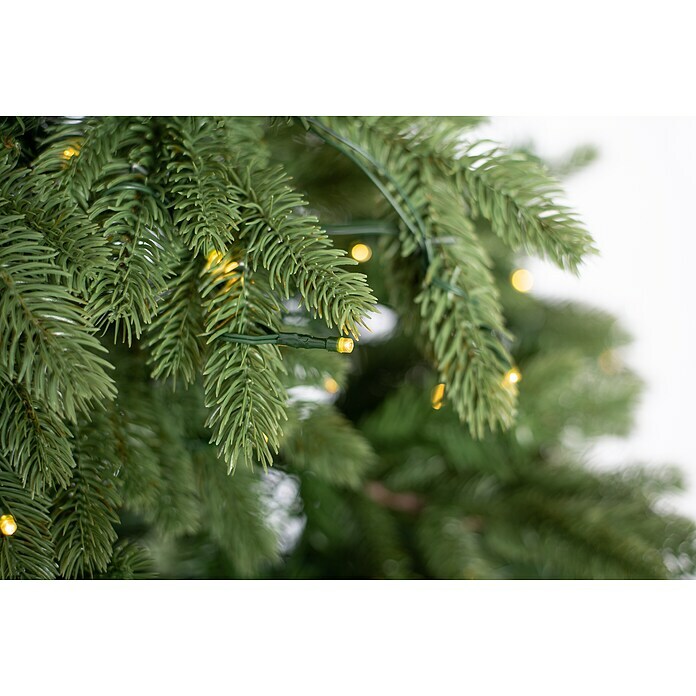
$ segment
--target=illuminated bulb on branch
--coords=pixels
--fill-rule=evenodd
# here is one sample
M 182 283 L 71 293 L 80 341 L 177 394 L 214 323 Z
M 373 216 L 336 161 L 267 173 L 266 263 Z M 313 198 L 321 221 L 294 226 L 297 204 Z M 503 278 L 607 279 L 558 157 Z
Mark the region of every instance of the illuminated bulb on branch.
M 207 263 L 205 269 L 209 272 L 216 278 L 227 280 L 222 292 L 227 292 L 231 290 L 232 286 L 239 281 L 244 285 L 244 276 L 240 268 L 240 263 L 236 261 L 225 262 L 225 255 L 216 250 L 212 250 L 207 257 Z
M 616 374 L 621 371 L 622 364 L 620 359 L 614 350 L 608 349 L 603 351 L 598 358 L 598 363 L 600 368 L 605 374 L 610 375 Z
M 433 410 L 438 410 L 442 407 L 444 398 L 445 390 L 445 383 L 438 383 L 434 388 L 431 395 L 431 401 Z
M 510 280 L 513 288 L 520 293 L 526 293 L 530 291 L 534 284 L 534 279 L 532 273 L 525 269 L 516 269 L 511 275 Z
M 221 275 L 224 277 L 228 277 L 241 265 L 235 261 L 224 263 L 224 256 L 221 252 L 214 250 L 208 255 L 207 260 L 206 270 L 212 271 L 215 275 Z
M 360 263 L 368 262 L 372 256 L 372 251 L 369 246 L 363 243 L 358 243 L 352 246 L 350 253 L 353 259 L 354 259 Z
M 354 346 L 354 341 L 350 338 L 343 337 L 338 339 L 336 347 L 336 351 L 340 353 L 352 353 Z
M 522 377 L 520 371 L 516 366 L 507 371 L 503 379 L 503 386 L 507 388 L 512 388 L 521 381 Z
M 213 250 L 208 254 L 207 258 L 207 262 L 206 269 L 208 270 L 214 266 L 220 263 L 223 258 L 223 254 L 217 250 Z
M 0 516 L 0 532 L 5 536 L 11 536 L 16 532 L 17 528 L 17 524 L 14 517 L 10 514 Z
M 328 376 L 324 381 L 324 389 L 330 394 L 334 394 L 338 392 L 340 387 L 336 380 Z
M 72 147 L 69 147 L 63 151 L 63 155 L 64 159 L 69 160 L 73 157 L 78 156 L 79 152 L 76 148 Z

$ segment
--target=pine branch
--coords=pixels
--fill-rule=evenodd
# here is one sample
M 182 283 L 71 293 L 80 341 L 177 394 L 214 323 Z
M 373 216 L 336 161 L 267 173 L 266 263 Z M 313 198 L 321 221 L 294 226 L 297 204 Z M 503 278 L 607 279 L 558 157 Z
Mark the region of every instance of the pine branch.
M 140 580 L 157 578 L 153 566 L 153 561 L 147 549 L 133 542 L 127 541 L 119 541 L 113 549 L 113 554 L 106 571 L 99 575 L 97 579 L 112 580 Z
M 514 435 L 474 442 L 454 421 L 453 415 L 428 409 L 426 395 L 408 387 L 393 395 L 365 424 L 367 434 L 382 456 L 384 483 L 395 490 L 416 491 L 425 500 L 424 515 L 418 522 L 421 549 L 431 574 L 438 577 L 656 578 L 669 576 L 666 559 L 670 554 L 679 568 L 676 538 L 685 550 L 693 547 L 693 524 L 667 520 L 652 508 L 657 497 L 677 483 L 669 474 L 651 479 L 651 474 L 643 471 L 635 481 L 623 474 L 590 472 L 574 460 L 542 459 L 538 448 L 522 448 Z
M 40 494 L 53 486 L 65 487 L 69 482 L 75 465 L 69 441 L 70 433 L 58 417 L 50 411 L 41 408 L 33 403 L 31 397 L 22 384 L 12 380 L 0 369 L 0 450 L 6 453 L 7 459 L 12 469 L 19 477 L 23 485 L 31 494 Z
M 121 329 L 130 346 L 134 334 L 137 339 L 155 314 L 159 295 L 164 290 L 173 260 L 171 246 L 168 242 L 170 224 L 162 206 L 161 195 L 152 188 L 147 176 L 134 168 L 128 159 L 114 161 L 104 167 L 101 176 L 93 186 L 94 200 L 89 210 L 89 217 L 97 222 L 109 244 L 111 255 L 110 263 L 104 268 L 91 290 L 87 311 L 99 326 L 113 325 L 117 335 Z
M 0 515 L 11 514 L 14 518 L 18 528 L 12 536 L 0 535 L 0 579 L 54 579 L 57 569 L 54 560 L 54 550 L 49 531 L 50 518 L 48 512 L 49 501 L 40 493 L 33 494 L 25 487 L 4 454 L 0 452 Z
M 31 132 L 40 129 L 44 124 L 47 118 L 43 117 L 10 116 L 8 117 L 0 117 L 0 143 L 4 150 L 5 156 L 9 155 L 10 159 L 16 161 L 23 150 L 22 138 Z
M 493 579 L 502 577 L 501 570 L 502 564 L 492 563 L 486 550 L 479 529 L 480 521 L 477 517 L 464 515 L 461 506 L 430 507 L 420 520 L 417 529 L 417 539 L 419 548 L 429 570 L 436 579 Z
M 370 577 L 392 579 L 412 579 L 418 577 L 412 568 L 413 563 L 399 526 L 398 519 L 388 510 L 369 497 L 360 496 L 353 501 L 352 507 L 361 541 L 362 556 L 361 560 L 368 563 Z
M 514 299 L 518 299 L 510 316 L 511 325 L 524 328 L 525 324 L 531 321 L 534 314 L 543 311 L 545 317 L 543 333 L 533 336 L 539 349 L 548 354 L 553 354 L 556 350 L 581 349 L 585 356 L 599 357 L 604 351 L 627 344 L 631 339 L 630 335 L 620 326 L 615 318 L 599 309 L 572 302 L 542 302 L 531 300 L 529 295 L 522 297 L 515 293 Z
M 109 436 L 112 442 L 113 455 L 118 463 L 119 494 L 123 499 L 125 507 L 150 519 L 158 505 L 158 500 L 160 493 L 160 470 L 158 453 L 157 416 L 153 413 L 148 391 L 142 383 L 135 383 L 129 394 L 127 389 L 120 387 L 118 399 L 108 408 L 104 425 L 109 428 Z
M 56 180 L 79 205 L 84 211 L 88 209 L 94 186 L 103 173 L 104 169 L 115 157 L 124 140 L 129 137 L 131 129 L 138 124 L 139 119 L 123 117 L 89 117 L 80 119 L 62 119 L 52 125 L 42 151 L 35 163 L 35 171 Z
M 456 206 L 456 198 L 450 184 L 436 181 L 425 172 L 423 185 L 429 195 L 426 212 L 431 239 L 442 242 L 433 248 L 433 258 L 424 282 L 424 287 L 415 302 L 420 305 L 421 329 L 425 334 L 442 382 L 446 390 L 446 399 L 452 403 L 475 437 L 483 437 L 487 427 L 494 431 L 498 425 L 509 427 L 515 412 L 515 390 L 505 383 L 504 376 L 510 365 L 510 357 L 500 337 L 506 336 L 498 295 L 490 270 L 491 263 L 472 229 L 462 224 Z
M 96 226 L 53 178 L 32 173 L 27 170 L 17 170 L 6 180 L 4 197 L 7 213 L 21 215 L 25 224 L 43 237 L 44 244 L 56 251 L 55 262 L 66 273 L 64 281 L 68 289 L 86 299 L 89 285 L 101 268 L 107 264 L 109 255 L 105 240 Z
M 58 493 L 52 508 L 53 525 L 51 530 L 62 577 L 69 579 L 94 576 L 107 570 L 117 536 L 114 527 L 119 521 L 117 511 L 121 503 L 117 482 L 117 475 L 121 464 L 112 439 L 109 435 L 110 429 L 106 414 L 97 412 L 91 422 L 80 422 L 75 429 L 74 450 L 76 465 L 69 487 Z
M 293 428 L 289 429 L 282 443 L 281 453 L 292 469 L 309 472 L 336 485 L 357 488 L 376 460 L 375 454 L 368 443 L 343 415 L 331 406 L 317 406 Z
M 204 327 L 204 319 L 200 289 L 201 265 L 183 255 L 172 276 L 167 281 L 167 286 L 159 302 L 159 311 L 147 331 L 147 339 L 144 345 L 149 351 L 148 361 L 152 368 L 152 377 L 158 379 L 173 378 L 175 386 L 177 378 L 182 378 L 185 383 L 191 383 L 196 379 L 202 365 L 205 344 L 203 339 Z
M 428 428 L 433 417 L 440 419 L 444 412 L 434 413 L 426 389 L 418 385 L 407 382 L 389 394 L 381 403 L 378 409 L 372 412 L 361 424 L 361 429 L 380 456 L 387 456 L 391 452 L 399 449 L 400 444 L 403 448 L 416 444 L 424 429 Z M 398 463 L 402 465 L 401 456 L 397 451 Z M 407 481 L 406 486 L 411 487 L 411 483 Z
M 201 503 L 196 483 L 193 460 L 191 455 L 184 445 L 181 438 L 182 423 L 180 418 L 176 420 L 167 413 L 163 394 L 162 400 L 158 402 L 163 416 L 160 420 L 159 440 L 160 444 L 160 488 L 153 523 L 157 530 L 165 537 L 178 537 L 199 531 L 201 520 Z
M 227 117 L 218 122 L 222 129 L 225 146 L 224 150 L 226 160 L 235 170 L 239 170 L 243 167 L 253 165 L 262 169 L 268 167 L 271 153 L 266 135 L 267 119 L 263 117 Z
M 74 204 L 71 217 L 73 238 L 98 241 L 95 251 L 99 256 L 87 270 L 91 281 L 88 286 L 78 276 L 78 289 L 89 298 L 88 311 L 98 325 L 115 324 L 117 334 L 121 327 L 130 344 L 133 332 L 138 337 L 143 325 L 149 323 L 156 306 L 157 294 L 163 289 L 170 259 L 165 238 L 169 233 L 169 222 L 163 208 L 162 194 L 156 188 L 157 144 L 151 121 L 132 118 L 87 118 L 74 123 L 58 123 L 48 141 L 48 147 L 37 160 L 35 181 L 44 199 L 59 204 L 75 200 L 90 217 L 82 219 Z M 60 238 L 64 247 L 68 240 L 64 235 Z
M 228 477 L 215 460 L 200 454 L 196 463 L 199 479 L 201 498 L 204 508 L 204 522 L 209 535 L 242 577 L 254 577 L 278 559 L 278 541 L 275 533 L 268 525 L 261 495 L 261 482 L 255 472 L 248 468 L 239 468 L 233 477 Z
M 173 393 L 152 385 L 146 387 L 136 365 L 128 371 L 136 377 L 119 386 L 119 398 L 115 410 L 121 417 L 114 415 L 112 423 L 121 463 L 122 492 L 125 507 L 137 513 L 155 528 L 160 536 L 167 538 L 197 532 L 199 524 L 200 507 L 191 457 L 183 441 L 186 414 L 181 412 L 180 404 L 172 399 Z
M 0 208 L 0 334 L 4 337 L 0 347 L 0 361 L 10 378 L 21 382 L 34 397 L 58 414 L 74 419 L 77 411 L 85 411 L 93 401 L 112 397 L 114 393 L 113 383 L 104 370 L 110 365 L 95 353 L 105 351 L 94 336 L 83 315 L 82 309 L 61 283 L 67 274 L 56 266 L 53 260 L 55 252 L 44 245 L 40 234 L 25 225 L 22 216 L 5 214 Z
M 164 174 L 172 206 L 172 215 L 174 223 L 185 243 L 197 256 L 200 252 L 206 255 L 214 251 L 225 253 L 234 241 L 240 218 L 239 205 L 230 187 L 229 168 L 222 157 L 227 151 L 227 135 L 220 120 L 210 117 L 168 118 L 163 124 L 163 145 L 167 160 Z
M 576 271 L 585 256 L 596 252 L 590 236 L 571 209 L 559 202 L 563 192 L 560 185 L 539 161 L 522 153 L 506 153 L 498 148 L 489 149 L 479 153 L 482 143 L 473 143 L 456 163 L 456 175 L 465 198 L 474 214 L 489 221 L 494 232 L 513 250 L 521 249 L 549 258 L 561 267 Z
M 354 507 L 355 494 L 346 495 L 346 492 L 324 480 L 305 472 L 299 476 L 301 485 L 300 493 L 303 506 L 303 514 L 306 519 L 306 528 L 302 542 L 310 547 L 312 551 L 322 553 L 332 548 L 342 550 L 356 537 L 356 523 Z
M 446 124 L 435 142 L 424 126 L 420 135 L 415 125 L 410 137 L 404 136 L 404 127 L 389 129 L 389 119 L 365 119 L 359 122 L 333 121 L 329 141 L 338 137 L 352 148 L 366 170 L 373 168 L 397 203 L 392 205 L 399 221 L 399 236 L 386 244 L 392 267 L 392 284 L 400 294 L 395 298 L 402 312 L 407 318 L 414 303 L 420 305 L 420 322 L 406 321 L 424 335 L 429 353 L 447 390 L 447 398 L 477 437 L 483 437 L 486 428 L 495 429 L 498 425 L 509 426 L 514 414 L 515 393 L 502 382 L 511 360 L 502 340 L 506 335 L 498 294 L 490 270 L 492 264 L 471 223 L 463 214 L 457 190 L 441 165 L 442 148 L 456 142 L 455 134 Z M 420 286 L 421 290 L 415 297 L 411 288 Z
M 419 248 L 424 254 L 428 253 L 425 225 L 412 198 L 422 194 L 416 185 L 417 170 L 417 155 L 404 146 L 403 140 L 399 137 L 397 146 L 385 135 L 383 129 L 369 128 L 375 124 L 365 120 L 339 118 L 341 119 L 308 119 L 309 124 L 319 136 L 358 166 L 377 188 L 400 221 L 412 234 L 411 246 L 405 250 L 404 255 L 409 255 Z
M 551 352 L 543 352 L 523 365 L 525 383 L 524 396 L 520 403 L 520 420 L 531 428 L 537 441 L 552 440 L 568 427 L 574 428 L 585 437 L 608 435 L 626 436 L 633 425 L 632 411 L 642 387 L 640 380 L 630 371 L 613 363 L 608 350 L 600 360 L 583 355 L 579 350 L 558 348 Z
M 329 238 L 317 225 L 317 219 L 297 214 L 306 201 L 289 186 L 290 180 L 280 168 L 264 172 L 250 167 L 245 174 L 236 178 L 237 194 L 242 203 L 243 224 L 240 231 L 240 239 L 245 245 L 255 271 L 260 265 L 268 271 L 271 289 L 278 287 L 287 298 L 296 286 L 306 307 L 324 320 L 330 328 L 335 326 L 342 332 L 348 332 L 357 337 L 359 328 L 375 302 L 366 283 L 364 274 L 349 272 L 342 267 L 356 263 L 345 256 L 345 252 L 333 248 Z
M 420 157 L 450 161 L 457 157 L 464 141 L 470 135 L 470 131 L 488 120 L 484 117 L 458 117 L 444 116 L 434 117 L 402 116 L 370 116 L 357 118 L 361 127 L 379 135 L 382 140 Z M 342 118 L 332 119 L 333 123 L 347 120 Z
M 552 496 L 542 489 L 526 486 L 507 492 L 509 508 L 517 511 L 517 526 L 521 531 L 533 525 L 536 532 L 519 545 L 520 550 L 525 549 L 528 560 L 535 560 L 541 571 L 539 576 L 550 578 L 564 577 L 586 579 L 596 578 L 615 579 L 639 578 L 648 579 L 664 579 L 669 575 L 660 551 L 627 529 L 619 531 L 615 512 L 596 499 L 591 502 L 578 499 L 577 492 L 569 497 Z M 514 550 L 514 555 L 519 556 L 519 550 Z
M 473 213 L 490 221 L 493 229 L 513 250 L 521 249 L 549 257 L 562 267 L 576 271 L 584 256 L 596 252 L 591 238 L 570 208 L 560 203 L 562 188 L 540 161 L 521 152 L 506 153 L 499 148 L 490 148 L 482 152 L 483 143 L 472 143 L 461 153 L 465 134 L 463 129 L 445 119 L 413 120 L 410 126 L 399 118 L 379 117 L 353 120 L 335 119 L 329 124 L 348 137 L 343 142 L 357 154 L 357 161 L 368 174 L 371 166 L 396 197 L 396 202 L 383 190 L 404 223 L 410 228 L 415 222 L 422 236 L 423 230 L 399 181 L 405 179 L 405 175 L 398 176 L 399 169 L 387 161 L 396 159 L 395 149 L 399 150 L 405 162 L 420 160 L 435 164 L 449 176 L 455 177 Z M 328 142 L 335 142 L 335 136 L 330 128 Z M 314 122 L 326 128 L 326 118 Z
M 210 409 L 207 425 L 213 429 L 212 442 L 216 443 L 231 472 L 240 460 L 250 467 L 255 457 L 266 466 L 272 463 L 272 450 L 277 453 L 281 435 L 281 422 L 286 419 L 285 406 L 286 395 L 281 380 L 284 369 L 278 347 L 273 345 L 240 345 L 219 339 L 223 333 L 262 334 L 262 327 L 277 329 L 280 306 L 263 273 L 250 271 L 245 258 L 233 250 L 227 256 L 212 262 L 206 273 L 202 293 L 205 305 L 207 342 L 210 348 L 204 372 L 206 406 Z

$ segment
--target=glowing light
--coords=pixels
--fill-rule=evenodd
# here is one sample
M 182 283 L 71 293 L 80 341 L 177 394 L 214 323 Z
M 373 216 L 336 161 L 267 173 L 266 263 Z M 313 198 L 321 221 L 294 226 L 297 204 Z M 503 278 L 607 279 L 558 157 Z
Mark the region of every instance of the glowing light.
M 432 407 L 434 410 L 438 410 L 442 407 L 445 393 L 445 383 L 438 383 L 432 391 L 431 398 Z
M 208 254 L 207 259 L 207 264 L 206 268 L 209 270 L 211 268 L 215 265 L 217 265 L 221 262 L 223 258 L 223 254 L 217 250 L 213 250 Z
M 17 524 L 13 516 L 9 514 L 0 516 L 0 531 L 3 535 L 7 536 L 11 536 L 16 532 L 17 528 Z
M 356 243 L 351 249 L 350 253 L 353 259 L 354 259 L 360 263 L 368 262 L 372 256 L 372 251 L 370 247 L 365 244 L 361 243 Z
M 338 392 L 340 387 L 337 381 L 331 377 L 327 377 L 324 381 L 324 389 L 330 394 L 334 394 Z
M 511 388 L 521 381 L 522 377 L 521 373 L 517 367 L 514 367 L 507 371 L 504 377 L 502 382 L 504 387 Z
M 336 351 L 340 353 L 351 353 L 354 348 L 354 343 L 353 339 L 343 337 L 338 339 Z
M 534 282 L 533 274 L 529 271 L 525 269 L 517 269 L 511 274 L 510 281 L 515 290 L 521 293 L 527 293 L 532 289 Z
M 620 359 L 614 350 L 608 349 L 600 354 L 597 360 L 600 368 L 605 374 L 610 375 L 616 374 L 621 371 L 622 364 Z
M 71 146 L 72 147 L 69 147 L 63 151 L 63 155 L 64 159 L 69 160 L 73 157 L 77 156 L 79 154 L 79 150 Z
M 213 250 L 208 254 L 207 259 L 206 270 L 211 272 L 214 275 L 223 278 L 229 278 L 228 286 L 224 289 L 229 290 L 229 285 L 244 277 L 238 272 L 234 272 L 241 265 L 235 261 L 224 263 L 225 258 L 223 254 L 217 250 Z

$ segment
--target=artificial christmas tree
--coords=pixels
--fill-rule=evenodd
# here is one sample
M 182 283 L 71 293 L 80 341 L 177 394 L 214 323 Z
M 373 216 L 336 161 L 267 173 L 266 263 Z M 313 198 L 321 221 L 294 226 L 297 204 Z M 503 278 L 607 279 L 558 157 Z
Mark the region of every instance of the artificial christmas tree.
M 596 473 L 583 464 L 582 443 L 602 433 L 626 433 L 639 384 L 615 352 L 626 338 L 609 316 L 582 307 L 546 303 L 527 296 L 528 278 L 514 271 L 514 253 L 538 254 L 572 271 L 594 250 L 590 237 L 567 206 L 550 168 L 529 152 L 506 152 L 475 140 L 476 118 L 97 118 L 74 119 L 7 119 L 1 123 L 0 185 L 0 577 L 7 578 L 259 577 L 652 578 L 688 576 L 696 563 L 696 532 L 692 523 L 655 506 L 663 493 L 680 483 L 676 474 L 635 468 L 617 473 Z M 371 341 L 361 328 L 370 324 L 377 301 L 400 318 L 395 331 Z

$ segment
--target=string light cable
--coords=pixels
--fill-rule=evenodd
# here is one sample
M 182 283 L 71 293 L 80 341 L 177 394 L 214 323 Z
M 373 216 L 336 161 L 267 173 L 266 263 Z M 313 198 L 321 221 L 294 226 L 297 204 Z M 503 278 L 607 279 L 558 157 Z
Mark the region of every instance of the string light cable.
M 354 340 L 349 337 L 317 337 L 300 333 L 270 332 L 262 335 L 232 334 L 222 334 L 219 339 L 229 342 L 250 345 L 281 345 L 295 348 L 312 349 L 319 349 L 341 353 L 351 353 L 354 348 Z

